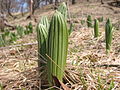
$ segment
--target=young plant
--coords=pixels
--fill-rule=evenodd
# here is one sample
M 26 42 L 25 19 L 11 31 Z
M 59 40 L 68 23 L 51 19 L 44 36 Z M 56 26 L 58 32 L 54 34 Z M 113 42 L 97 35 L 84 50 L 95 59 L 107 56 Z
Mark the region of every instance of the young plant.
M 99 74 L 97 82 L 98 83 L 98 87 L 97 90 L 103 90 L 103 85 L 104 85 L 100 76 Z
M 85 24 L 85 20 L 81 20 L 81 25 L 84 25 Z
M 74 24 L 72 23 L 70 24 L 69 35 L 73 32 L 74 28 Z
M 94 36 L 96 39 L 99 35 L 99 22 L 96 18 L 94 21 Z
M 0 82 L 0 90 L 3 90 L 3 86 Z
M 3 46 L 5 46 L 5 42 L 1 34 L 0 35 L 0 47 Z
M 88 27 L 92 27 L 92 19 L 91 15 L 88 15 L 87 20 L 87 25 Z
M 45 60 L 44 60 L 46 57 L 47 47 L 47 43 L 48 31 L 44 25 L 39 23 L 37 26 L 37 34 L 38 48 L 38 60 L 39 58 L 38 65 L 39 67 L 44 66 L 44 64 Z
M 113 26 L 110 20 L 111 19 L 108 19 L 105 26 L 105 34 L 106 46 L 106 51 L 108 54 L 111 49 L 112 38 L 113 30 Z
M 13 32 L 11 32 L 10 35 L 10 42 L 13 42 L 17 40 L 17 35 Z
M 79 70 L 79 75 L 80 73 L 79 77 L 80 75 L 79 79 L 80 77 L 80 81 L 83 86 L 83 90 L 87 90 L 87 89 L 88 86 L 86 81 L 85 78 L 84 74 L 81 67 Z
M 31 22 L 28 24 L 29 33 L 33 33 L 33 26 Z
M 50 25 L 48 36 L 48 45 L 47 43 L 48 47 L 47 53 L 48 57 L 49 55 L 47 63 L 48 69 L 48 75 L 49 83 L 52 84 L 52 76 L 56 76 L 61 82 L 64 74 L 64 73 L 66 62 L 67 55 L 68 41 L 68 31 L 66 21 L 63 16 L 60 12 L 56 11 L 51 20 Z
M 58 8 L 57 10 L 63 15 L 66 20 L 67 18 L 67 6 L 65 2 L 61 3 L 61 4 Z
M 5 32 L 1 34 L 4 41 L 5 45 L 8 44 L 9 44 L 10 35 L 10 31 L 9 30 L 5 30 Z
M 113 80 L 110 82 L 110 85 L 108 89 L 109 90 L 113 90 L 113 89 L 115 86 L 115 84 Z
M 6 37 L 5 33 L 2 33 L 1 35 L 3 39 L 5 44 L 6 44 Z
M 26 26 L 26 30 L 25 28 L 24 33 L 26 35 L 30 33 L 33 33 L 33 26 L 31 22 Z
M 24 32 L 25 35 L 28 35 L 30 32 L 28 26 L 26 26 Z
M 4 34 L 6 37 L 10 35 L 10 31 L 9 30 L 5 30 Z
M 17 34 L 21 37 L 19 38 L 23 37 L 24 33 L 24 28 L 21 26 L 17 26 L 16 30 L 17 28 Z
M 97 18 L 99 22 L 103 22 L 104 20 L 103 16 L 98 18 Z
M 67 10 L 67 6 L 65 2 L 61 3 L 57 10 L 58 11 L 64 16 L 65 20 L 67 20 L 67 15 L 68 11 Z M 72 33 L 74 28 L 74 24 L 71 22 L 70 24 L 69 35 Z
M 46 16 L 42 16 L 40 22 L 40 24 L 43 24 L 48 31 L 49 28 L 49 22 L 47 17 Z

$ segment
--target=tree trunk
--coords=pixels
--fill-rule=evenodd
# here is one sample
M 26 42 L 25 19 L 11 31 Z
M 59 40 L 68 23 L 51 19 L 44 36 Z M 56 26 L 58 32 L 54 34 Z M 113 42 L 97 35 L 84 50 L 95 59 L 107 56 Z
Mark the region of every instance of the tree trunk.
M 12 15 L 10 9 L 11 11 L 11 1 L 9 0 L 7 0 L 6 5 L 7 11 L 9 16 L 10 16 L 15 19 L 16 17 Z
M 53 4 L 53 0 L 50 0 L 49 3 L 52 4 Z
M 33 12 L 33 0 L 30 0 L 30 18 L 32 18 Z
M 119 0 L 115 0 L 118 7 L 119 5 L 120 7 L 120 1 Z
M 5 25 L 3 20 L 4 19 L 0 18 L 0 29 L 3 33 L 4 31 Z
M 21 15 L 24 16 L 24 8 L 23 7 L 24 3 L 22 3 L 21 6 Z
M 101 4 L 104 4 L 103 0 L 101 0 Z
M 87 0 L 88 3 L 90 0 Z
M 55 4 L 57 7 L 58 3 L 58 0 L 55 0 Z
M 38 7 L 39 9 L 40 1 L 40 0 L 33 0 L 33 9 L 32 13 L 33 15 L 35 11 Z
M 1 0 L 1 5 L 0 3 L 1 7 L 1 14 L 4 14 L 4 9 L 3 4 L 4 6 L 3 1 L 5 0 Z
M 75 4 L 76 2 L 76 0 L 72 0 L 72 4 Z

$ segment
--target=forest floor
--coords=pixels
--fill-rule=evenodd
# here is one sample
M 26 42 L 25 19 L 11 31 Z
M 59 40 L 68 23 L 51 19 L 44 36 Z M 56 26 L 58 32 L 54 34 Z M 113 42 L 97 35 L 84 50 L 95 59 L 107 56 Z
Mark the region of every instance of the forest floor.
M 111 90 L 110 87 L 114 86 L 114 90 L 120 90 L 120 7 L 117 7 L 111 6 L 106 3 L 102 5 L 98 2 L 96 3 L 78 3 L 69 7 L 71 17 L 73 17 L 71 19 L 75 25 L 75 28 L 69 38 L 69 43 L 68 54 L 66 70 L 68 71 L 69 78 L 69 82 L 71 85 L 72 90 Z M 37 47 L 36 32 L 34 29 L 34 33 L 23 37 L 15 42 L 15 44 L 10 47 L 8 46 L 9 47 L 0 48 L 0 82 L 4 89 L 2 90 L 39 90 L 39 76 L 37 70 L 37 57 L 38 53 L 37 52 Z M 104 27 L 107 18 L 110 18 L 112 22 L 118 30 L 114 30 L 113 34 L 112 49 L 109 55 L 106 55 L 105 44 L 105 27 Z M 100 37 L 97 39 L 94 38 L 93 32 L 93 28 L 87 28 L 86 24 L 81 25 L 81 20 L 86 20 L 86 19 L 88 15 L 91 15 L 93 18 L 104 17 L 104 21 L 100 23 Z M 48 6 L 38 10 L 35 12 L 35 16 L 37 19 L 37 21 L 39 21 L 41 16 L 45 15 L 49 17 L 54 13 L 54 11 L 49 4 Z M 11 24 L 24 26 L 27 25 L 30 21 L 36 27 L 36 23 L 32 20 L 26 20 L 26 15 L 23 17 L 10 22 L 13 23 Z

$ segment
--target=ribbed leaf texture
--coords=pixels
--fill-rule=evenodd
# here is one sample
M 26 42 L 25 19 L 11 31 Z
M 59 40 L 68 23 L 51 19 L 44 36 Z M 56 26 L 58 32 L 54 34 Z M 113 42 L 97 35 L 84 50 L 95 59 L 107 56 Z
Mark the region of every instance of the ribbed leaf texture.
M 57 10 L 63 15 L 66 20 L 67 18 L 67 7 L 65 2 L 63 2 L 58 8 Z
M 106 45 L 106 52 L 108 53 L 110 51 L 111 47 L 112 39 L 113 27 L 112 23 L 111 23 L 110 19 L 108 19 L 105 26 L 105 33 Z
M 95 18 L 94 25 L 94 36 L 96 39 L 99 35 L 99 21 L 96 19 Z
M 47 17 L 46 16 L 42 16 L 40 22 L 40 24 L 43 24 L 46 28 L 48 31 L 49 27 L 49 21 Z
M 37 33 L 38 47 L 38 56 L 39 60 L 38 63 L 39 67 L 43 66 L 45 61 L 44 62 L 46 55 L 47 43 L 48 31 L 47 31 L 45 26 L 42 24 L 38 24 L 37 27 Z
M 50 25 L 48 36 L 48 51 L 47 53 L 50 58 L 48 58 L 48 75 L 49 73 L 48 78 L 50 83 L 52 83 L 52 75 L 57 77 L 58 79 L 62 81 L 63 76 L 65 68 L 67 55 L 68 41 L 68 31 L 66 23 L 66 21 L 63 16 L 60 12 L 56 11 L 51 20 Z
M 87 20 L 87 25 L 88 27 L 92 27 L 92 19 L 91 15 L 88 15 Z

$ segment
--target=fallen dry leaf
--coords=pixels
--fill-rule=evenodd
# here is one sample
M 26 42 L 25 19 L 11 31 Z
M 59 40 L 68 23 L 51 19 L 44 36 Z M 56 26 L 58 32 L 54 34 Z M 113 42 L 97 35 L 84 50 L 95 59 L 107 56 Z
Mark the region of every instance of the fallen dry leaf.
M 54 81 L 55 86 L 59 87 L 60 89 L 60 87 L 64 90 L 71 90 L 71 89 L 67 87 L 64 83 L 59 80 L 58 79 L 56 76 L 52 76 Z

